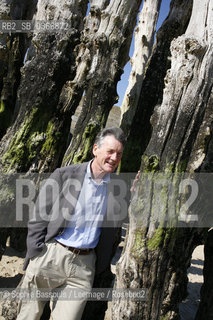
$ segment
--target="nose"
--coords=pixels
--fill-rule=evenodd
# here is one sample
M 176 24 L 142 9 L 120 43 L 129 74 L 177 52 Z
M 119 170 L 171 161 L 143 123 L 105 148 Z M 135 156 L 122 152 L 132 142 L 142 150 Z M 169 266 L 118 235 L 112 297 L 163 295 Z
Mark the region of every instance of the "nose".
M 113 154 L 112 152 L 111 159 L 111 160 L 116 161 L 118 157 L 117 158 L 117 153 L 115 151 Z

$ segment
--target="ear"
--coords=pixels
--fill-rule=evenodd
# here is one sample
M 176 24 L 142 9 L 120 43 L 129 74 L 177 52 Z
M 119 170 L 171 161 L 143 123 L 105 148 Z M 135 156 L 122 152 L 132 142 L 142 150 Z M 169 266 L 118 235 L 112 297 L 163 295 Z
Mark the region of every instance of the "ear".
M 99 145 L 95 144 L 93 146 L 93 155 L 96 156 L 97 152 L 98 146 Z

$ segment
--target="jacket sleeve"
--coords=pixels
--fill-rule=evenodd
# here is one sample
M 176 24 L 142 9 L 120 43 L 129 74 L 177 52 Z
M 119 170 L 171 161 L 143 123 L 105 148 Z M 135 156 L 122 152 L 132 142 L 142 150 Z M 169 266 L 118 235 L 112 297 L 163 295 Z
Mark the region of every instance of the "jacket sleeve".
M 33 214 L 33 218 L 29 221 L 28 225 L 27 246 L 27 254 L 28 258 L 31 258 L 38 254 L 42 249 L 44 245 L 45 238 L 47 231 L 47 227 L 52 217 L 52 212 L 53 207 L 58 200 L 59 202 L 59 196 L 62 185 L 62 180 L 60 172 L 60 169 L 56 169 L 50 176 L 39 192 L 35 205 Z

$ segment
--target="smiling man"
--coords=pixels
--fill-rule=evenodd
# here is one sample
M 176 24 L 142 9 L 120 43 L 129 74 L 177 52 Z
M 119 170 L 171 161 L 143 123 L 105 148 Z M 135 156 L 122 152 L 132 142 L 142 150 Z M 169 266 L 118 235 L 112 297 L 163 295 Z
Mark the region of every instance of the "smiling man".
M 120 163 L 125 142 L 124 132 L 118 127 L 105 128 L 97 137 L 93 149 L 94 158 L 89 162 L 56 169 L 40 192 L 35 207 L 35 218 L 28 223 L 27 254 L 24 267 L 26 271 L 20 288 L 32 291 L 42 289 L 48 292 L 60 292 L 60 296 L 66 297 L 67 290 L 91 290 L 95 273 L 100 274 L 108 268 L 112 258 L 113 246 L 117 240 L 116 236 L 121 223 L 120 215 L 123 207 L 119 204 L 119 200 L 114 200 L 112 174 Z M 86 299 L 60 299 L 56 297 L 51 306 L 51 315 L 53 320 L 61 319 L 63 311 L 63 320 L 80 320 L 86 303 Z M 27 301 L 19 301 L 19 307 L 18 320 L 27 320 L 40 319 L 45 303 L 41 298 Z M 51 189 L 46 186 L 53 186 L 53 181 L 55 187 Z M 44 215 L 50 219 L 43 219 Z
M 115 171 L 121 159 L 123 151 L 123 143 L 125 143 L 118 140 L 117 140 L 115 136 L 111 135 L 107 135 L 100 138 L 98 137 L 97 141 L 94 145 L 93 147 L 93 151 L 94 159 L 91 164 L 91 168 L 94 178 L 97 179 L 97 178 L 102 179 L 106 174 L 107 173 L 111 173 Z M 109 129 L 105 131 L 108 133 Z

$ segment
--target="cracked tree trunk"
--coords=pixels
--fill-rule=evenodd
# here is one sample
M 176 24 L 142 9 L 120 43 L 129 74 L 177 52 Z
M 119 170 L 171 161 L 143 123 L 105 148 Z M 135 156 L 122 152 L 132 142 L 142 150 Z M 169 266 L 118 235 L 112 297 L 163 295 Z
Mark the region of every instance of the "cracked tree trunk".
M 82 18 L 86 15 L 87 1 L 65 0 L 57 4 L 51 3 L 51 1 L 39 1 L 37 14 L 35 19 L 40 20 L 49 20 L 51 19 L 69 21 L 71 25 L 69 29 L 60 33 L 51 33 L 51 32 L 35 34 L 32 40 L 36 53 L 32 60 L 26 62 L 22 70 L 22 78 L 18 94 L 18 102 L 20 109 L 15 122 L 8 131 L 1 141 L 1 170 L 4 172 L 23 172 L 32 171 L 39 172 L 50 171 L 59 166 L 66 147 L 66 143 L 69 132 L 70 122 L 70 110 L 63 104 L 63 99 L 60 95 L 63 87 L 67 80 L 71 80 L 75 74 L 75 49 L 80 39 L 80 32 L 82 29 Z
M 0 153 L 0 170 L 2 174 L 7 173 L 22 172 L 26 173 L 35 172 L 50 172 L 60 165 L 63 156 L 66 149 L 67 138 L 69 134 L 71 113 L 69 108 L 64 103 L 64 98 L 62 89 L 66 82 L 73 79 L 75 75 L 76 61 L 76 54 L 75 50 L 80 41 L 80 33 L 83 28 L 83 19 L 86 14 L 88 0 L 65 0 L 61 1 L 47 0 L 38 1 L 36 20 L 40 20 L 45 21 L 49 20 L 69 22 L 70 25 L 67 31 L 63 30 L 58 33 L 38 33 L 33 35 L 32 43 L 35 52 L 31 60 L 28 60 L 21 71 L 21 81 L 18 92 L 18 98 L 16 101 L 19 107 L 18 113 L 15 121 L 1 140 Z M 26 233 L 26 229 L 19 229 L 15 228 L 7 229 L 0 229 L 0 258 L 5 248 L 7 238 L 10 234 L 10 240 L 11 246 L 17 249 L 22 249 L 25 243 Z M 5 309 L 6 315 L 9 307 L 5 305 Z M 8 219 L 10 219 L 13 213 L 9 212 Z M 16 307 L 14 310 L 14 320 L 16 317 Z M 15 220 L 14 216 L 11 221 Z
M 170 319 L 179 319 L 178 304 L 186 297 L 187 271 L 193 250 L 198 244 L 203 243 L 206 236 L 207 229 L 192 228 L 186 224 L 185 228 L 177 227 L 173 218 L 178 220 L 181 208 L 179 200 L 179 187 L 182 180 L 181 172 L 192 172 L 200 170 L 205 158 L 211 156 L 213 151 L 209 149 L 209 134 L 212 135 L 212 107 L 213 65 L 212 56 L 213 52 L 212 37 L 212 5 L 210 0 L 194 0 L 192 14 L 186 33 L 171 42 L 171 67 L 167 72 L 161 106 L 156 106 L 151 121 L 153 129 L 150 141 L 142 157 L 141 167 L 142 173 L 136 193 L 132 200 L 129 212 L 130 218 L 130 226 L 123 253 L 117 265 L 117 288 L 147 288 L 147 302 L 117 299 L 113 304 L 112 319 L 141 319 L 145 320 Z M 170 188 L 172 184 L 173 190 L 172 194 Z M 199 20 L 199 26 L 195 23 Z
M 153 112 L 155 106 L 161 104 L 163 95 L 164 83 L 164 79 L 166 75 L 166 71 L 170 68 L 170 59 L 171 55 L 170 50 L 170 45 L 172 40 L 185 32 L 190 18 L 192 7 L 192 0 L 171 0 L 169 15 L 158 31 L 156 37 L 156 43 L 150 58 L 142 85 L 137 107 L 131 126 L 129 135 L 122 159 L 121 171 L 128 172 L 136 172 L 140 166 L 141 156 L 145 150 L 150 140 L 152 129 L 150 123 L 150 118 Z
M 204 284 L 202 285 L 201 292 L 201 301 L 196 315 L 195 320 L 211 320 L 213 317 L 213 307 L 212 302 L 213 296 L 212 292 L 213 280 L 212 270 L 213 266 L 213 257 L 212 253 L 213 247 L 213 230 L 211 229 L 208 233 L 208 234 L 204 248 L 204 254 L 205 258 L 204 263 L 204 268 L 203 272 L 204 278 Z
M 79 75 L 84 77 L 79 80 L 84 81 L 84 87 L 85 91 L 82 109 L 80 116 L 76 124 L 72 141 L 66 152 L 63 162 L 64 165 L 85 161 L 91 158 L 91 150 L 96 134 L 103 128 L 106 123 L 108 115 L 112 107 L 117 100 L 116 86 L 125 65 L 129 58 L 129 49 L 132 37 L 134 27 L 136 23 L 137 14 L 142 0 L 136 0 L 130 1 L 119 0 L 115 1 L 111 1 L 107 7 L 102 11 L 97 7 L 92 8 L 91 17 L 95 16 L 97 21 L 94 25 L 93 33 L 89 33 L 89 25 L 90 17 L 88 17 L 88 27 L 85 28 L 79 53 L 79 63 L 76 75 L 78 81 Z
M 212 72 L 212 5 L 209 0 L 194 0 L 192 13 L 192 0 L 172 0 L 169 15 L 157 35 L 157 43 L 147 67 L 122 164 L 124 171 L 134 171 L 138 169 L 143 154 L 141 167 L 143 172 L 130 208 L 130 225 L 124 251 L 117 269 L 117 288 L 148 288 L 148 302 L 139 302 L 120 300 L 113 302 L 113 319 L 179 319 L 178 304 L 185 297 L 187 280 L 186 273 L 192 252 L 196 245 L 204 242 L 207 230 L 192 228 L 181 228 L 167 227 L 168 208 L 172 210 L 176 219 L 179 213 L 180 203 L 176 206 L 181 178 L 178 172 L 212 170 Z M 64 158 L 64 164 L 82 162 L 90 158 L 90 150 L 96 134 L 105 124 L 108 114 L 116 99 L 116 86 L 128 57 L 128 53 L 137 14 L 141 1 L 137 0 L 127 1 L 92 0 L 90 14 L 85 18 L 88 0 L 38 1 L 36 20 L 69 20 L 72 28 L 67 32 L 56 34 L 42 34 L 34 35 L 32 44 L 35 49 L 34 55 L 23 67 L 17 102 L 19 111 L 15 120 L 1 141 L 0 152 L 0 165 L 1 173 L 21 172 L 44 172 L 53 170 L 60 165 L 66 149 L 71 117 L 83 96 L 83 109 L 75 130 L 73 138 Z M 103 319 L 106 306 L 106 301 L 87 305 L 83 319 Z M 95 287 L 109 287 L 112 281 L 110 269 L 95 279 Z M 207 239 L 205 282 L 209 279 L 211 262 L 208 258 L 210 243 Z M 206 303 L 208 287 L 204 285 L 202 297 L 203 305 Z M 4 247 L 7 235 L 1 230 L 0 245 Z M 168 196 L 171 183 L 175 190 L 172 200 Z M 4 70 L 0 75 L 0 82 L 6 74 Z M 201 305 L 201 318 L 205 309 Z M 161 221 L 155 220 L 160 215 Z M 166 172 L 166 176 L 160 172 Z
M 2 33 L 0 36 L 0 91 L 1 99 L 0 114 L 0 140 L 6 132 L 7 129 L 12 122 L 15 117 L 15 113 L 14 115 L 16 105 L 17 91 L 20 83 L 21 75 L 20 69 L 23 65 L 24 58 L 26 51 L 30 44 L 31 38 L 29 35 L 20 33 L 11 33 L 10 35 L 7 33 Z M 28 1 L 26 0 L 22 1 L 12 0 L 10 4 L 6 1 L 2 1 L 0 5 L 0 16 L 1 20 L 31 20 L 36 8 L 37 0 L 32 0 Z
M 83 90 L 75 90 L 73 96 L 68 96 L 73 78 L 74 85 L 80 83 L 75 79 L 84 79 L 84 66 L 80 63 L 81 59 L 78 55 L 77 60 L 80 65 L 77 70 L 75 78 L 76 56 L 79 51 L 85 49 L 83 36 L 80 40 L 80 32 L 83 28 L 82 21 L 86 11 L 87 1 L 58 1 L 38 1 L 37 20 L 56 19 L 70 20 L 72 25 L 70 32 L 57 34 L 38 34 L 33 37 L 32 42 L 36 52 L 32 59 L 26 62 L 23 68 L 22 79 L 18 93 L 20 109 L 15 122 L 1 141 L 1 169 L 2 173 L 21 172 L 41 172 L 52 171 L 61 164 L 61 157 L 64 152 L 69 131 L 71 115 Z M 94 1 L 90 11 L 91 19 L 87 21 L 85 31 L 89 37 L 94 38 L 94 43 L 87 44 L 91 51 L 92 61 L 87 71 L 86 78 L 87 91 L 86 96 L 90 97 L 92 89 L 96 94 L 92 93 L 93 97 L 98 93 L 105 102 L 113 87 L 114 92 L 122 67 L 128 59 L 128 52 L 140 2 L 135 0 L 127 3 L 123 1 L 111 2 L 107 11 L 102 10 L 110 3 L 106 1 L 99 2 Z M 107 270 L 105 274 L 101 274 L 101 279 L 95 278 L 97 286 L 104 283 L 106 287 L 112 281 L 111 272 Z M 99 310 L 100 319 L 104 318 L 104 312 L 106 308 L 106 304 L 92 310 Z M 102 69 L 97 66 L 101 59 L 107 75 L 102 82 Z M 99 16 L 102 16 L 100 32 L 98 36 L 96 28 L 99 23 Z M 105 56 L 105 48 L 112 54 L 111 59 Z M 98 90 L 94 88 L 99 80 L 101 84 Z M 91 305 L 86 310 L 86 314 L 91 314 Z M 109 110 L 102 110 L 106 119 Z M 103 39 L 105 46 L 98 48 Z M 91 22 L 93 28 L 89 33 Z
M 6 173 L 26 172 L 50 172 L 60 165 L 63 156 L 66 149 L 66 143 L 69 132 L 70 124 L 70 110 L 64 106 L 61 91 L 66 81 L 72 79 L 75 74 L 75 48 L 79 42 L 80 32 L 83 27 L 82 21 L 87 9 L 87 1 L 69 0 L 65 0 L 58 3 L 47 1 L 39 1 L 36 20 L 47 20 L 51 19 L 69 21 L 71 25 L 69 29 L 60 33 L 42 33 L 34 34 L 32 42 L 36 50 L 35 54 L 31 60 L 27 61 L 22 70 L 22 78 L 18 93 L 18 98 L 17 102 L 20 107 L 17 117 L 14 123 L 7 131 L 1 141 L 0 150 L 0 170 L 2 175 Z M 1 248 L 4 249 L 6 245 L 6 239 L 9 234 L 11 235 L 11 243 L 17 248 L 21 248 L 25 242 L 25 237 L 22 237 L 22 242 L 17 241 L 23 232 L 27 231 L 17 230 L 14 233 L 14 229 L 1 230 Z
M 135 112 L 137 107 L 140 94 L 147 64 L 152 52 L 154 37 L 156 30 L 156 26 L 160 8 L 161 0 L 148 0 L 143 3 L 143 7 L 141 12 L 140 12 L 138 25 L 135 31 L 135 38 L 134 53 L 131 62 L 132 68 L 130 76 L 128 81 L 129 83 L 122 103 L 121 110 L 121 127 L 124 131 L 128 137 L 129 132 Z
M 202 286 L 200 294 L 201 294 L 201 300 L 195 320 L 200 320 L 204 319 L 208 320 L 212 319 L 213 315 L 213 307 L 212 303 L 213 299 L 213 290 L 212 292 L 213 280 L 212 272 L 213 266 L 213 257 L 212 253 L 213 247 L 213 229 L 211 228 L 208 233 L 207 240 L 206 238 L 204 249 L 204 267 L 203 272 L 204 278 L 204 282 Z M 213 141 L 211 132 L 209 130 L 209 136 L 207 149 L 207 153 L 201 166 L 201 171 L 208 172 L 208 173 L 213 172 L 213 163 L 212 159 L 213 155 Z M 209 119 L 211 119 L 211 126 L 213 121 L 212 107 L 209 107 L 209 114 L 207 114 L 203 122 L 204 124 L 210 122 Z M 196 150 L 196 154 L 202 156 L 196 158 L 202 158 L 203 152 L 203 148 L 200 150 Z M 208 199 L 212 199 L 212 191 L 210 187 L 207 195 Z M 213 88 L 212 90 L 210 100 L 210 106 L 213 105 Z M 212 207 L 211 202 L 208 206 L 210 215 L 212 216 Z

